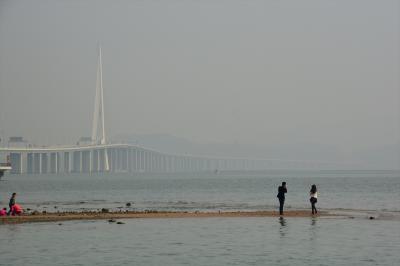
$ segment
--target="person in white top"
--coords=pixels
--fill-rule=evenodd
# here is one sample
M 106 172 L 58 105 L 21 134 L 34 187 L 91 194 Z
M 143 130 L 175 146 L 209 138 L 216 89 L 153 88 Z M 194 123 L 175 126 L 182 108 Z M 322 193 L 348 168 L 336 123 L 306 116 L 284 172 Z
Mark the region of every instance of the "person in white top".
M 317 188 L 315 184 L 314 183 L 311 187 L 310 192 L 310 201 L 312 209 L 312 215 L 317 214 L 317 210 L 315 206 L 315 205 L 317 202 L 318 193 L 317 192 Z

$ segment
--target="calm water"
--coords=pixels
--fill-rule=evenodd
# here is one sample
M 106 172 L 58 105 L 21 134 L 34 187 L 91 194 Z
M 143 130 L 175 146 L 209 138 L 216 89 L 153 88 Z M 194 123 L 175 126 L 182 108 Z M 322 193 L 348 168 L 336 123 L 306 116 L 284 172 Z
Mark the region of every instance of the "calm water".
M 18 194 L 17 201 L 25 208 L 53 211 L 93 209 L 103 208 L 139 210 L 149 209 L 156 210 L 214 211 L 223 210 L 264 210 L 277 208 L 276 189 L 283 180 L 288 182 L 287 208 L 309 208 L 308 196 L 309 186 L 314 183 L 319 187 L 318 208 L 333 211 L 345 211 L 357 214 L 354 219 L 321 217 L 317 218 L 231 218 L 177 219 L 140 219 L 122 220 L 126 224 L 119 225 L 105 221 L 78 221 L 30 224 L 0 225 L 0 265 L 400 265 L 400 173 L 391 171 L 363 171 L 290 172 L 279 172 L 199 174 L 159 175 L 140 174 L 134 175 L 121 174 L 109 176 L 104 175 L 36 176 L 5 176 L 0 182 L 0 206 L 7 206 L 9 194 L 15 190 Z M 370 214 L 380 217 L 374 220 L 365 219 Z M 127 202 L 133 203 L 130 208 L 124 207 Z
M 9 196 L 14 191 L 18 193 L 18 202 L 25 208 L 53 211 L 62 210 L 98 209 L 103 208 L 139 210 L 149 209 L 162 210 L 185 210 L 189 211 L 204 210 L 212 211 L 225 210 L 251 210 L 274 209 L 277 205 L 277 188 L 282 181 L 289 183 L 286 204 L 288 208 L 309 208 L 309 190 L 311 184 L 317 184 L 319 191 L 319 199 L 318 206 L 322 209 L 339 209 L 385 211 L 391 211 L 400 212 L 400 172 L 386 171 L 351 171 L 295 172 L 276 171 L 272 172 L 223 173 L 179 174 L 158 175 L 142 174 L 130 175 L 126 174 L 106 175 L 73 175 L 57 176 L 9 175 L 4 177 L 0 182 L 0 206 L 7 206 Z M 130 208 L 124 208 L 127 202 L 133 203 Z
M 356 219 L 298 218 L 287 218 L 283 221 L 276 218 L 218 218 L 188 219 L 139 219 L 125 220 L 123 225 L 111 224 L 106 221 L 84 222 L 44 223 L 40 224 L 6 225 L 0 226 L 0 246 L 1 256 L 0 265 L 178 265 L 334 265 L 400 265 L 400 223 L 396 221 Z

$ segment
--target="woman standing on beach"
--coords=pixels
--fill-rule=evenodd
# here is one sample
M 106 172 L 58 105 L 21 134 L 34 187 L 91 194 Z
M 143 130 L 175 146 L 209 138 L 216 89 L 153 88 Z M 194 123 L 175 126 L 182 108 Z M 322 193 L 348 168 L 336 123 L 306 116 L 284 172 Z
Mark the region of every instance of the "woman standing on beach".
M 317 214 L 317 210 L 315 206 L 315 205 L 317 202 L 317 188 L 315 184 L 314 183 L 311 187 L 310 192 L 310 201 L 312 209 L 312 215 Z

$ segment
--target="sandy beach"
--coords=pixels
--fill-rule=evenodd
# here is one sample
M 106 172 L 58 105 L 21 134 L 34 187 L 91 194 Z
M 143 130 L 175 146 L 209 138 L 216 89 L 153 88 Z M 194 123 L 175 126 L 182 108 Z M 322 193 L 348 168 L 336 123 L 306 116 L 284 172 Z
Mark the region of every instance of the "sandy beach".
M 279 213 L 276 211 L 264 211 L 242 212 L 238 211 L 232 212 L 167 212 L 146 211 L 142 212 L 71 212 L 49 213 L 39 213 L 25 214 L 17 216 L 8 216 L 0 217 L 0 224 L 13 224 L 22 223 L 45 222 L 55 222 L 75 220 L 98 220 L 133 219 L 138 218 L 142 219 L 147 218 L 151 218 L 155 219 L 160 218 L 198 218 L 221 217 L 280 217 Z M 309 210 L 291 210 L 285 212 L 284 217 L 312 217 L 312 216 Z M 317 215 L 320 216 L 332 216 L 334 215 L 327 212 L 322 212 Z

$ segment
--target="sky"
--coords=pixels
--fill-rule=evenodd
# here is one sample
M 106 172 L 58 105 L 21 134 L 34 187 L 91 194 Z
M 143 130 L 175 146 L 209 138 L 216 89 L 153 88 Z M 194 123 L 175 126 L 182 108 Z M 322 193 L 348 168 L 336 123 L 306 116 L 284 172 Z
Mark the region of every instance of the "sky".
M 364 0 L 246 1 L 236 0 L 102 1 L 0 0 L 0 134 L 3 140 L 11 136 L 21 136 L 33 143 L 46 145 L 74 143 L 82 136 L 91 136 L 91 130 L 96 81 L 97 47 L 100 42 L 102 47 L 106 129 L 109 140 L 121 135 L 167 134 L 202 143 L 223 143 L 253 146 L 318 147 L 322 149 L 333 147 L 348 154 L 398 148 L 400 140 L 400 2 L 394 0 L 372 1 Z

